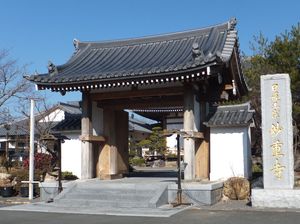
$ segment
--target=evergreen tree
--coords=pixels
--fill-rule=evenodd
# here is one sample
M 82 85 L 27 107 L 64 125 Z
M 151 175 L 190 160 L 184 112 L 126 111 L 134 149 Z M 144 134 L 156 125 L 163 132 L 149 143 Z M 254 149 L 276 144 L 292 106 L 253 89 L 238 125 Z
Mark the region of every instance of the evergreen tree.
M 150 152 L 152 152 L 156 151 L 161 154 L 164 154 L 164 152 L 166 148 L 166 139 L 163 135 L 163 131 L 161 127 L 156 127 L 152 128 L 152 132 L 151 135 L 147 138 L 139 142 L 138 145 L 140 147 L 149 148 Z

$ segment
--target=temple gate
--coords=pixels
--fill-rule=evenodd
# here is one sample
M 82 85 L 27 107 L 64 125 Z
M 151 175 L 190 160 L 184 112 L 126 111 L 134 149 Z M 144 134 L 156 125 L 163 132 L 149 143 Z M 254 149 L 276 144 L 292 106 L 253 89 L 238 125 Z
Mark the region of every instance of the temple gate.
M 70 60 L 63 65 L 57 66 L 50 62 L 48 66 L 48 73 L 29 76 L 29 80 L 35 82 L 39 90 L 47 89 L 64 94 L 70 91 L 82 91 L 82 97 L 82 174 L 81 178 L 86 179 L 96 177 L 103 179 L 119 178 L 128 172 L 128 116 L 124 109 L 143 109 L 148 110 L 170 108 L 180 108 L 183 112 L 183 128 L 187 134 L 184 138 L 184 160 L 187 164 L 185 171 L 185 179 L 190 180 L 201 178 L 209 178 L 209 130 L 202 125 L 206 119 L 211 104 L 224 100 L 236 99 L 247 93 L 248 89 L 241 71 L 236 27 L 236 20 L 233 19 L 225 23 L 201 29 L 141 38 L 116 41 L 96 42 L 82 42 L 75 39 L 74 43 L 75 51 Z

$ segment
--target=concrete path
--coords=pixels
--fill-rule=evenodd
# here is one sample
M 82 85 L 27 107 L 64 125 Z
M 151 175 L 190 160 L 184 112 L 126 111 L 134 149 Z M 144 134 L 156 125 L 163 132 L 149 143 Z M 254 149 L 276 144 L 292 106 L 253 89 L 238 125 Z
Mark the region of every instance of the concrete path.
M 257 223 L 262 224 L 294 224 L 299 223 L 300 217 L 300 213 L 290 212 L 280 212 L 258 211 L 210 211 L 199 209 L 189 209 L 167 218 L 165 217 L 144 217 L 122 216 L 98 215 L 93 215 L 89 214 L 85 215 L 77 214 L 47 213 L 12 211 L 0 211 L 0 218 L 1 216 L 0 224 L 7 224 L 17 223 L 28 224 L 84 224 L 90 224 L 94 223 L 101 224 L 110 224 L 114 223 L 131 224 L 151 224 L 155 223 L 174 224 L 249 224 L 253 224 Z

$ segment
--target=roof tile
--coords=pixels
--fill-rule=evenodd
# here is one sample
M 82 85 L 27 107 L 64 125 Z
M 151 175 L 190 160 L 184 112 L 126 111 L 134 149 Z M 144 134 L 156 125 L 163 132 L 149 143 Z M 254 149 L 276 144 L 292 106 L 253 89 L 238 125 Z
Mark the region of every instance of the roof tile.
M 224 127 L 241 126 L 245 126 L 251 123 L 254 115 L 254 111 L 250 109 L 250 103 L 246 103 L 244 104 L 233 105 L 227 106 L 221 106 L 217 107 L 214 113 L 212 113 L 208 121 L 204 123 L 206 126 L 211 127 Z

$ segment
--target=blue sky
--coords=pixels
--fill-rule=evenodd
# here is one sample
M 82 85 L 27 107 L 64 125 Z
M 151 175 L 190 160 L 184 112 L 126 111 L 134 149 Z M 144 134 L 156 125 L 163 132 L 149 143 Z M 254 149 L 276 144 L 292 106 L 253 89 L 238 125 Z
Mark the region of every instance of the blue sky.
M 37 0 L 0 0 L 0 49 L 9 49 L 12 57 L 18 59 L 19 65 L 28 64 L 28 73 L 32 73 L 36 70 L 40 73 L 45 73 L 48 59 L 58 65 L 66 62 L 75 50 L 71 41 L 75 38 L 84 41 L 94 41 L 118 39 L 173 32 L 209 26 L 227 21 L 232 17 L 236 17 L 238 21 L 238 32 L 240 44 L 240 49 L 248 55 L 252 53 L 249 47 L 254 35 L 258 35 L 261 31 L 269 40 L 300 22 L 300 0 L 249 0 L 245 1 L 239 0 L 101 0 L 53 0 L 49 1 Z M 52 102 L 58 101 L 80 100 L 80 93 L 68 94 L 63 97 L 56 93 L 47 93 Z

